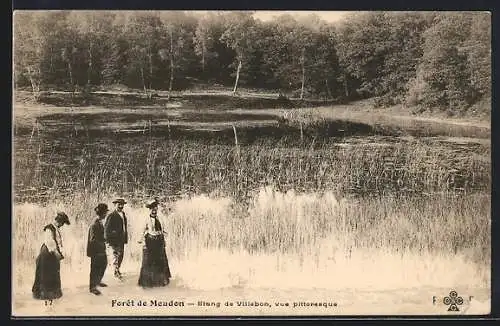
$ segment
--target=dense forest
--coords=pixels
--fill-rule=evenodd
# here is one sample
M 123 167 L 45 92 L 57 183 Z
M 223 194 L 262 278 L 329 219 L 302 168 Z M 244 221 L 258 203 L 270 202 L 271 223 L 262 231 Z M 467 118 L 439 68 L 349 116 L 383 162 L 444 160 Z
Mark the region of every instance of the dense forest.
M 490 110 L 489 103 L 491 95 L 491 16 L 484 12 L 354 12 L 341 22 L 335 24 L 324 22 L 314 15 L 300 19 L 287 15 L 281 15 L 270 21 L 255 20 L 252 12 L 210 12 L 204 13 L 173 11 L 130 12 L 108 11 L 44 11 L 40 12 L 16 12 L 14 20 L 14 82 L 16 87 L 29 88 L 36 99 L 44 89 L 89 90 L 99 86 L 119 84 L 141 89 L 150 98 L 156 90 L 177 90 L 186 89 L 196 82 L 229 86 L 237 93 L 238 86 L 275 90 L 292 97 L 349 100 L 373 98 L 378 106 L 402 104 L 423 109 L 436 109 L 456 114 L 475 109 Z

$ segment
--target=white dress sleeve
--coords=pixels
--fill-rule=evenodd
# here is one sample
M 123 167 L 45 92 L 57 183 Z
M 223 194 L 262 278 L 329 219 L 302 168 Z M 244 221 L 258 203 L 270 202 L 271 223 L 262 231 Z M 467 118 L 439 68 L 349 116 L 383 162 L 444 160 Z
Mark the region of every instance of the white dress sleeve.
M 50 229 L 46 229 L 44 235 L 44 242 L 50 252 L 56 252 L 57 250 L 57 245 L 53 237 L 53 234 L 51 230 Z
M 57 228 L 56 231 L 56 236 L 57 242 L 59 246 L 59 250 L 60 254 L 64 256 L 64 252 L 62 237 L 60 232 Z

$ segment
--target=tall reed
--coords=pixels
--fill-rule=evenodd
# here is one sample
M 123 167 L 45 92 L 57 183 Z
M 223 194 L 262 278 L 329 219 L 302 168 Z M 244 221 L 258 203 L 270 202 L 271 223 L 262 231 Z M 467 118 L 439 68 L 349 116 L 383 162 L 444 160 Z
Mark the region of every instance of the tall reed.
M 398 195 L 425 196 L 452 191 L 466 193 L 485 190 L 489 191 L 491 177 L 489 148 L 479 145 L 448 144 L 421 140 L 367 142 L 360 139 L 352 139 L 347 142 L 312 142 L 303 146 L 289 147 L 268 141 L 255 144 L 234 146 L 208 143 L 201 141 L 167 141 L 163 138 L 138 137 L 126 139 L 105 138 L 95 141 L 84 138 L 70 138 L 63 143 L 49 138 L 43 138 L 30 143 L 27 139 L 17 139 L 15 145 L 14 178 L 15 194 L 18 200 L 28 200 L 30 195 L 52 194 L 57 198 L 81 189 L 90 193 L 132 192 L 149 195 L 161 193 L 170 196 L 210 193 L 246 198 L 263 186 L 274 186 L 281 190 L 312 191 L 334 190 L 339 193 L 368 196 Z
M 399 259 L 407 260 L 409 256 L 426 261 L 428 266 L 417 272 L 422 275 L 437 262 L 459 256 L 464 265 L 457 268 L 469 265 L 476 274 L 484 276 L 474 279 L 473 275 L 468 276 L 470 281 L 478 282 L 486 286 L 490 261 L 490 198 L 487 193 L 464 196 L 443 195 L 426 200 L 389 197 L 359 200 L 339 198 L 332 192 L 299 194 L 293 191 L 283 193 L 268 187 L 260 189 L 252 198 L 247 208 L 241 208 L 231 197 L 213 197 L 202 195 L 180 199 L 174 202 L 165 202 L 160 211 L 162 221 L 167 232 L 167 249 L 175 274 L 181 276 L 178 268 L 210 252 L 228 257 L 253 256 L 289 260 L 299 263 L 300 268 L 322 268 L 331 261 L 342 261 L 347 269 L 351 260 L 358 260 L 364 255 L 367 264 L 384 255 L 391 258 L 396 265 Z M 32 280 L 34 262 L 42 240 L 42 226 L 51 221 L 56 211 L 62 208 L 70 216 L 72 224 L 62 230 L 66 258 L 64 263 L 67 269 L 76 272 L 87 269 L 88 260 L 85 254 L 88 227 L 93 219 L 92 208 L 100 201 L 111 203 L 113 195 L 75 193 L 70 197 L 59 200 L 55 199 L 44 205 L 23 203 L 14 206 L 13 235 L 14 280 L 18 286 L 27 287 Z M 127 246 L 125 261 L 131 272 L 137 273 L 140 266 L 141 252 L 140 238 L 148 213 L 143 201 L 130 196 L 126 210 L 129 220 L 130 240 Z M 219 264 L 216 260 L 205 264 Z M 198 266 L 200 273 L 206 266 Z

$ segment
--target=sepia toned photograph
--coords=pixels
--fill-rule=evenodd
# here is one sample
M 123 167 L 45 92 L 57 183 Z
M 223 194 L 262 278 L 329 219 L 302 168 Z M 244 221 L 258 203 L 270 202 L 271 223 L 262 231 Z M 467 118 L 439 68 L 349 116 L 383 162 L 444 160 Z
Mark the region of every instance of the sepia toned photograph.
M 288 316 L 488 315 L 491 308 L 491 13 L 486 11 L 206 11 L 18 10 L 13 13 L 11 295 L 12 317 L 101 317 Z

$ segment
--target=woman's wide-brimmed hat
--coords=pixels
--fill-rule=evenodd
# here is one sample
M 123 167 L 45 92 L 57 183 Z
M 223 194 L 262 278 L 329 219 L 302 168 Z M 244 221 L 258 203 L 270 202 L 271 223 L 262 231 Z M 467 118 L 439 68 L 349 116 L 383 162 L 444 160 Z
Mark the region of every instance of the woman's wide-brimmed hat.
M 119 204 L 124 204 L 128 203 L 122 198 L 119 198 L 117 200 L 116 198 L 113 202 L 114 204 L 121 203 Z
M 158 199 L 156 198 L 146 203 L 146 208 L 153 209 L 151 208 L 158 207 L 159 203 Z
M 61 211 L 58 211 L 55 220 L 63 224 L 71 225 L 70 224 L 69 217 L 68 218 L 67 214 Z
M 109 211 L 108 206 L 107 204 L 103 203 L 99 203 L 94 209 L 96 213 L 103 213 Z

